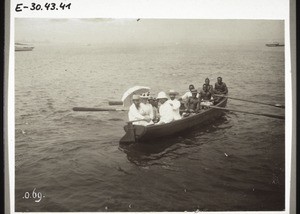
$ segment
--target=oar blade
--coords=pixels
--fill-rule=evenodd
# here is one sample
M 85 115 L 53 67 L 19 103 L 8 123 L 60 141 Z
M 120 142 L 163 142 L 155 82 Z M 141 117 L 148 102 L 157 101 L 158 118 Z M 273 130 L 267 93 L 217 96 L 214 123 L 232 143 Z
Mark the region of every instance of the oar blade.
M 111 105 L 123 105 L 123 102 L 121 101 L 109 101 L 108 104 Z

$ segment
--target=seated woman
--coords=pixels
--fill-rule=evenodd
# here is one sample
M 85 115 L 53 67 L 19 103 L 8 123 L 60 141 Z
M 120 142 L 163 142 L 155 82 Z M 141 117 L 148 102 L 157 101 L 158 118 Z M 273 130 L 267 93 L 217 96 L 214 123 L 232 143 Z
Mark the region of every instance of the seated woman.
M 153 124 L 154 114 L 152 105 L 148 102 L 149 94 L 144 93 L 144 94 L 141 95 L 140 98 L 141 101 L 139 111 L 141 115 L 145 117 L 149 117 L 151 120 L 148 125 Z
M 149 125 L 154 123 L 152 122 L 151 124 L 151 119 L 150 117 L 141 115 L 139 111 L 140 109 L 140 96 L 138 95 L 133 95 L 132 100 L 133 103 L 132 104 L 129 109 L 128 115 L 129 119 L 129 121 L 135 121 L 131 123 L 135 125 L 142 125 L 144 126 Z

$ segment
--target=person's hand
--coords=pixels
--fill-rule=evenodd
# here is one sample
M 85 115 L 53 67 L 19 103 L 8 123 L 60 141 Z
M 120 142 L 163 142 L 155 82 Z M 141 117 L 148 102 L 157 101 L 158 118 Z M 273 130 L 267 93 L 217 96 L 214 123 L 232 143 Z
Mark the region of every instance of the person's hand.
M 149 123 L 151 120 L 151 118 L 147 116 L 145 117 L 145 121 Z

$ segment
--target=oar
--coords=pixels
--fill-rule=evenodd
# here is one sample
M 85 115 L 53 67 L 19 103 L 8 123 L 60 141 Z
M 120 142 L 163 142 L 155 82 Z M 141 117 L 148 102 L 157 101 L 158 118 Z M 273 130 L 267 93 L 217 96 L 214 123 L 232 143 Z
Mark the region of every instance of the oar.
M 224 95 L 221 95 L 215 94 L 212 96 L 221 97 L 230 98 L 230 99 L 243 101 L 248 102 L 260 104 L 265 105 L 271 106 L 279 108 L 285 108 L 285 106 L 280 104 L 273 104 L 261 102 L 259 101 L 247 100 L 239 98 L 232 97 Z
M 230 109 L 221 107 L 213 106 L 209 106 L 209 108 L 211 108 L 227 111 L 238 112 L 243 113 L 256 115 L 269 117 L 274 118 L 281 119 L 285 119 L 285 116 L 270 114 L 261 113 L 257 113 L 245 111 L 233 109 Z M 200 106 L 204 106 L 206 105 L 202 105 Z
M 108 104 L 111 105 L 123 105 L 123 102 L 121 101 L 109 101 Z
M 121 109 L 105 108 L 97 108 L 81 107 L 75 107 L 74 106 L 73 111 L 128 111 L 125 109 Z

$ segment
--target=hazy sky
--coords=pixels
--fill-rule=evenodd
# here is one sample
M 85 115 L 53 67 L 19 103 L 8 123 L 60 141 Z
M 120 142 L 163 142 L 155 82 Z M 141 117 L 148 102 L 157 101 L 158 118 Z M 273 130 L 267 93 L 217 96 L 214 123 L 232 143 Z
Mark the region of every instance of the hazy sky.
M 284 38 L 284 21 L 268 20 L 184 20 L 142 19 L 138 21 L 135 19 L 37 19 L 15 18 L 15 37 L 16 41 L 36 42 L 38 41 L 61 42 L 76 42 L 85 44 L 102 43 L 188 43 L 211 42 L 217 41 L 224 42 L 263 41 L 278 41 L 283 42 Z

